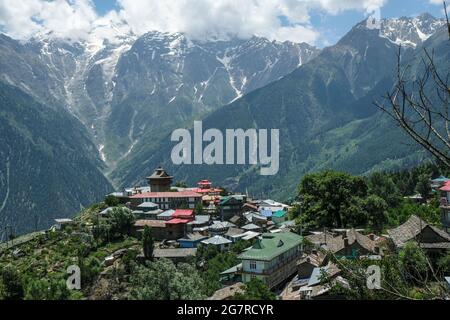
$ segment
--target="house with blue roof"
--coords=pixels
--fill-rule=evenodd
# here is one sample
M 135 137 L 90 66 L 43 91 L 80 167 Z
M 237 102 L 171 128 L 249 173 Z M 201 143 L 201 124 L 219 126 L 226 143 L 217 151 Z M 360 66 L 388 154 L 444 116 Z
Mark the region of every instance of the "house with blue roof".
M 178 244 L 179 243 L 181 248 L 197 248 L 201 241 L 208 239 L 208 236 L 205 236 L 199 233 L 189 233 L 191 234 L 187 234 L 186 237 L 183 238 L 178 240 Z

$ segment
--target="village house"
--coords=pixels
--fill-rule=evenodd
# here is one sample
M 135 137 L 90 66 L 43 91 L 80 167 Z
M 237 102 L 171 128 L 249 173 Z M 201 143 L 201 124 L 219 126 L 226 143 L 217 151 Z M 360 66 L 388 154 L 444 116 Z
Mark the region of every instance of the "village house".
M 447 183 L 450 182 L 450 179 L 444 176 L 441 176 L 437 178 L 431 180 L 431 188 L 434 190 L 438 190 L 442 187 Z
M 198 187 L 191 190 L 202 195 L 202 200 L 204 208 L 208 208 L 209 211 L 215 212 L 216 208 L 216 207 L 220 202 L 221 196 L 220 196 L 223 190 L 218 188 L 214 188 L 209 180 L 203 180 L 197 183 Z
M 58 230 L 63 230 L 70 226 L 74 225 L 76 223 L 71 219 L 63 218 L 65 219 L 55 219 L 55 229 Z
M 297 268 L 298 278 L 301 279 L 308 279 L 311 277 L 312 273 L 315 268 L 318 268 L 323 266 L 326 260 L 326 254 L 320 251 L 314 250 L 311 254 L 303 256 L 297 263 Z
M 320 250 L 325 250 L 339 258 L 356 259 L 363 256 L 377 256 L 382 254 L 381 246 L 382 244 L 374 238 L 371 238 L 362 234 L 354 229 L 340 231 L 344 234 L 338 234 L 327 232 L 329 231 L 314 234 L 306 237 L 306 240 L 314 246 L 312 248 L 308 246 L 307 250 L 313 249 Z
M 178 242 L 181 248 L 197 248 L 201 241 L 208 239 L 208 237 L 199 233 L 188 233 L 185 238 L 178 239 Z
M 129 197 L 130 195 L 128 192 L 124 191 L 120 192 L 114 192 L 107 195 L 106 197 L 113 197 L 117 199 L 119 203 L 120 204 L 124 205 L 129 201 Z
M 226 238 L 234 243 L 240 240 L 240 239 L 243 235 L 245 232 L 245 230 L 238 228 L 233 228 L 230 228 L 224 236 Z
M 158 205 L 159 209 L 164 210 L 184 208 L 195 209 L 197 205 L 201 203 L 202 199 L 201 195 L 192 191 L 182 191 L 180 192 L 151 192 L 139 194 L 130 197 L 131 205 L 132 209 L 136 210 L 138 206 L 145 202 L 150 202 L 154 203 Z
M 346 231 L 345 235 L 341 235 L 333 238 L 326 244 L 328 250 L 332 252 L 335 256 L 340 257 L 344 257 L 348 259 L 356 259 L 362 256 L 373 256 L 380 255 L 381 253 L 379 244 L 375 241 L 355 230 L 351 229 Z
M 164 211 L 158 208 L 160 207 L 156 204 L 151 202 L 143 202 L 142 204 L 138 205 L 136 210 L 133 211 L 133 213 L 137 219 L 154 219 L 156 220 L 158 215 Z
M 268 218 L 261 215 L 257 212 L 247 212 L 243 214 L 243 215 L 246 220 L 246 223 L 244 224 L 255 224 L 261 227 L 266 227 L 268 223 Z
M 210 225 L 208 229 L 210 234 L 215 235 L 224 235 L 230 228 L 235 227 L 237 227 L 235 225 L 229 222 L 225 221 L 224 222 L 220 221 L 213 221 L 212 225 Z
M 245 211 L 250 211 L 257 212 L 258 210 L 258 202 L 249 200 L 247 200 L 247 201 L 242 207 L 242 209 L 245 213 Z
M 334 264 L 330 262 L 325 266 L 314 268 L 314 269 L 306 285 L 300 287 L 298 291 L 300 300 L 309 300 L 332 299 L 342 299 L 342 297 L 330 297 L 330 291 L 334 281 L 340 282 L 341 285 L 348 287 L 348 282 L 339 275 L 341 272 L 339 268 Z M 323 275 L 327 275 L 331 282 L 324 282 L 322 279 Z
M 168 230 L 166 227 L 165 221 L 157 220 L 137 220 L 134 225 L 133 228 L 133 235 L 139 238 L 141 238 L 143 232 L 146 225 L 152 229 L 152 235 L 155 240 L 160 240 L 169 239 Z
M 220 282 L 224 285 L 228 285 L 242 282 L 242 276 L 241 272 L 242 270 L 242 263 L 239 263 L 239 264 L 232 267 L 231 268 L 224 271 L 220 274 Z
M 277 225 L 276 227 L 282 232 L 286 232 L 293 231 L 296 227 L 296 221 L 294 220 L 290 220 L 283 222 Z
M 174 262 L 174 263 L 178 263 L 187 262 L 192 259 L 196 257 L 197 249 L 195 248 L 175 248 L 173 249 L 155 249 L 153 255 L 154 259 L 161 259 L 163 258 L 168 259 Z
M 259 201 L 258 207 L 261 208 L 268 207 L 272 208 L 276 208 L 277 210 L 281 210 L 288 211 L 290 207 L 288 205 L 269 199 L 268 199 L 260 202 Z
M 439 189 L 441 193 L 441 202 L 440 206 L 441 212 L 441 222 L 444 227 L 444 229 L 449 235 L 450 233 L 450 181 L 446 181 L 444 186 Z
M 232 241 L 225 238 L 219 235 L 217 235 L 208 239 L 201 241 L 202 244 L 208 246 L 214 246 L 220 250 L 221 251 L 225 251 L 229 249 L 231 244 L 232 244 Z
M 305 249 L 307 250 L 312 249 L 320 249 L 324 247 L 330 239 L 336 237 L 336 234 L 331 232 L 327 230 L 326 230 L 322 232 L 314 232 L 311 234 L 305 237 L 305 238 L 310 245 L 307 245 Z
M 262 230 L 262 228 L 258 225 L 256 225 L 252 223 L 250 224 L 248 224 L 242 227 L 242 229 L 246 231 L 261 232 Z
M 426 251 L 429 256 L 437 256 L 444 252 L 450 250 L 450 235 L 443 231 L 427 223 L 418 217 L 414 215 L 402 225 L 394 229 L 388 231 L 390 238 L 395 249 L 398 250 L 404 247 L 406 243 L 413 241 L 418 243 L 420 247 Z
M 229 219 L 229 222 L 233 223 L 235 225 L 240 227 L 248 223 L 246 222 L 245 218 L 241 215 L 234 215 L 233 217 Z
M 141 238 L 143 231 L 146 225 L 151 228 L 153 238 L 158 241 L 167 240 L 177 240 L 181 238 L 185 235 L 186 224 L 177 221 L 170 223 L 170 221 L 158 220 L 137 220 L 134 225 L 133 229 L 133 233 L 136 237 Z
M 175 212 L 175 210 L 171 209 L 169 209 L 157 215 L 157 220 L 161 220 L 168 221 L 172 219 Z
M 241 253 L 238 257 L 242 262 L 242 278 L 244 283 L 248 283 L 254 278 L 258 278 L 265 282 L 268 287 L 272 289 L 284 282 L 297 271 L 296 263 L 301 254 L 301 249 L 302 237 L 292 233 L 280 233 L 278 234 L 263 234 L 251 248 Z
M 278 202 L 268 199 L 270 200 L 265 200 L 260 202 L 258 205 L 258 210 L 261 215 L 267 218 L 272 218 L 272 217 L 276 212 L 280 211 L 284 211 L 287 213 L 289 209 L 289 206 L 285 204 Z
M 220 203 L 219 203 L 221 219 L 223 221 L 227 221 L 236 215 L 240 215 L 242 212 L 242 208 L 244 204 L 246 201 L 246 196 L 242 195 L 234 195 L 230 196 L 222 197 Z
M 187 232 L 196 232 L 201 230 L 204 228 L 208 228 L 211 223 L 211 216 L 209 215 L 195 215 L 195 216 L 194 220 L 193 220 L 187 224 Z
M 173 177 L 168 174 L 162 167 L 158 167 L 155 171 L 151 176 L 147 177 L 147 180 L 150 187 L 151 192 L 169 192 L 171 188 Z
M 278 225 L 283 223 L 287 221 L 287 212 L 283 210 L 279 210 L 274 213 L 273 213 L 272 217 L 272 221 L 276 224 Z
M 244 233 L 243 233 L 241 237 L 241 240 L 246 241 L 250 241 L 259 238 L 260 235 L 261 237 L 261 233 L 256 232 L 252 231 L 248 231 Z

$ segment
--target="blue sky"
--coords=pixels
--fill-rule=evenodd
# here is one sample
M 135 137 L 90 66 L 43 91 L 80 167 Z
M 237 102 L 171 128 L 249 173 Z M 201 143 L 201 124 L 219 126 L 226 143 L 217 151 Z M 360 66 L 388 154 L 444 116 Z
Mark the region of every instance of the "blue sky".
M 365 16 L 363 12 L 353 11 L 349 11 L 336 15 L 332 15 L 320 13 L 312 13 L 312 25 L 319 30 L 324 38 L 331 44 L 335 43 L 357 23 L 365 19 Z M 389 18 L 407 16 L 416 16 L 426 12 L 427 12 L 437 17 L 442 17 L 442 6 L 431 4 L 425 0 L 389 0 L 385 6 L 381 8 L 381 18 Z
M 357 23 L 365 18 L 365 13 L 360 11 L 353 10 L 349 10 L 336 15 L 329 14 L 321 11 L 311 12 L 311 23 L 314 28 L 320 32 L 321 38 L 316 45 L 323 46 L 335 43 Z M 388 0 L 386 4 L 381 8 L 381 14 L 383 18 L 399 17 L 404 16 L 415 16 L 425 12 L 428 12 L 437 17 L 442 16 L 442 6 L 432 4 L 427 0 Z M 111 10 L 119 8 L 115 0 L 93 0 L 97 11 L 101 15 Z
M 193 39 L 227 38 L 231 35 L 246 38 L 255 35 L 281 41 L 307 42 L 321 47 L 334 44 L 357 23 L 366 18 L 367 13 L 381 7 L 381 18 L 387 18 L 405 16 L 413 16 L 426 12 L 442 17 L 442 0 L 219 0 L 42 0 L 17 1 L 13 0 L 0 0 L 0 31 L 18 39 L 27 39 L 38 33 L 52 34 L 54 37 L 101 42 L 106 39 L 113 42 L 120 33 L 133 33 L 139 36 L 149 31 L 183 32 Z

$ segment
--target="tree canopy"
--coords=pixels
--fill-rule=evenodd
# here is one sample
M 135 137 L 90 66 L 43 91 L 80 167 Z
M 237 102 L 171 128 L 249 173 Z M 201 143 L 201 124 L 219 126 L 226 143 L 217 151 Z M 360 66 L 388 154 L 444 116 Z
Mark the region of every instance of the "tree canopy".
M 386 214 L 387 204 L 383 199 L 375 195 L 369 196 L 368 187 L 366 182 L 362 177 L 354 176 L 344 173 L 331 171 L 319 172 L 321 173 L 307 174 L 302 180 L 299 189 L 300 196 L 303 200 L 301 207 L 302 213 L 300 219 L 302 223 L 307 227 L 318 228 L 343 228 L 367 226 L 380 229 L 382 224 L 386 221 Z

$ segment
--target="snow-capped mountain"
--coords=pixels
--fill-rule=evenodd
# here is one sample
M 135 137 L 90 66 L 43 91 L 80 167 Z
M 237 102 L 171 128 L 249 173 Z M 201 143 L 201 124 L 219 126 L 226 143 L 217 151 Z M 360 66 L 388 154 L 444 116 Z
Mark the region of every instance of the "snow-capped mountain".
M 354 129 L 352 121 L 373 112 L 367 107 L 384 92 L 378 92 L 395 67 L 398 44 L 406 46 L 413 57 L 426 41 L 427 46 L 444 22 L 427 15 L 417 17 L 383 20 L 380 29 L 369 29 L 366 21 L 357 25 L 334 46 L 319 50 L 305 43 L 276 42 L 261 38 L 197 41 L 178 33 L 149 32 L 139 37 L 105 25 L 87 40 L 79 41 L 57 39 L 46 33 L 26 41 L 18 41 L 0 33 L 0 78 L 4 99 L 14 111 L 13 116 L 4 117 L 4 127 L 9 126 L 0 140 L 8 143 L 0 151 L 1 160 L 9 165 L 13 161 L 28 164 L 27 174 L 36 191 L 42 188 L 42 181 L 51 181 L 55 190 L 65 190 L 60 203 L 55 204 L 54 212 L 70 203 L 72 208 L 92 200 L 83 189 L 94 178 L 95 198 L 111 187 L 104 177 L 106 169 L 108 178 L 118 187 L 135 183 L 154 167 L 170 159 L 170 133 L 176 128 L 192 126 L 193 120 L 206 119 L 212 127 L 255 126 L 285 128 L 283 139 L 290 142 L 282 167 L 294 166 L 284 173 L 287 180 L 262 182 L 253 190 L 259 192 L 267 185 L 293 190 L 298 177 L 311 168 L 311 163 L 327 163 L 332 160 L 327 151 L 343 145 L 341 168 L 369 163 L 364 170 L 384 163 L 380 153 L 377 159 L 344 162 L 352 148 L 345 141 L 335 142 L 345 132 L 358 140 L 368 128 Z M 40 194 L 32 195 L 26 183 L 13 188 L 3 182 L 25 181 L 16 167 L 9 175 L 0 173 L 0 199 L 11 193 L 20 194 L 14 201 L 18 203 L 28 196 L 29 202 L 21 209 L 27 217 L 33 212 L 45 213 L 45 207 L 39 204 Z M 239 170 L 213 177 L 216 181 L 229 177 L 235 187 L 250 186 L 255 181 L 250 169 L 241 180 Z M 340 128 L 343 122 L 350 124 L 336 135 L 330 131 L 328 145 L 321 135 L 332 127 Z M 380 146 L 375 134 L 370 134 L 358 150 L 367 150 L 366 145 Z M 183 179 L 197 177 L 184 167 L 177 175 Z M 14 217 L 15 206 L 0 212 L 9 218 Z M 27 115 L 20 109 L 24 104 L 36 106 Z M 60 122 L 55 130 L 46 130 L 53 118 Z M 66 183 L 80 170 L 84 172 L 71 184 Z M 12 120 L 24 113 L 23 124 Z M 304 158 L 306 152 L 313 152 L 311 160 Z M 387 155 L 397 158 L 396 150 Z M 59 169 L 72 163 L 74 168 Z M 37 173 L 47 172 L 44 180 Z M 100 35 L 106 30 L 109 34 L 107 38 Z M 41 151 L 46 157 L 35 157 Z M 206 174 L 203 167 L 198 175 Z M 41 132 L 42 138 L 33 140 Z M 38 159 L 50 159 L 39 163 Z
M 306 44 L 271 42 L 264 38 L 232 39 L 225 41 L 191 41 L 182 33 L 172 33 L 150 32 L 138 38 L 132 34 L 116 35 L 109 41 L 93 37 L 91 41 L 74 41 L 53 39 L 48 35 L 39 35 L 24 43 L 3 36 L 1 40 L 0 78 L 8 83 L 19 87 L 43 103 L 53 105 L 57 104 L 66 108 L 88 128 L 104 160 L 111 164 L 125 158 L 144 134 L 149 134 L 148 128 L 166 131 L 179 123 L 227 104 L 247 93 L 261 87 L 286 75 L 317 55 L 319 50 Z
M 426 13 L 413 18 L 405 17 L 389 19 L 385 19 L 381 21 L 381 26 L 380 35 L 399 45 L 411 47 L 416 47 L 420 45 L 434 34 L 441 27 L 446 24 L 445 20 L 436 18 L 429 14 Z

